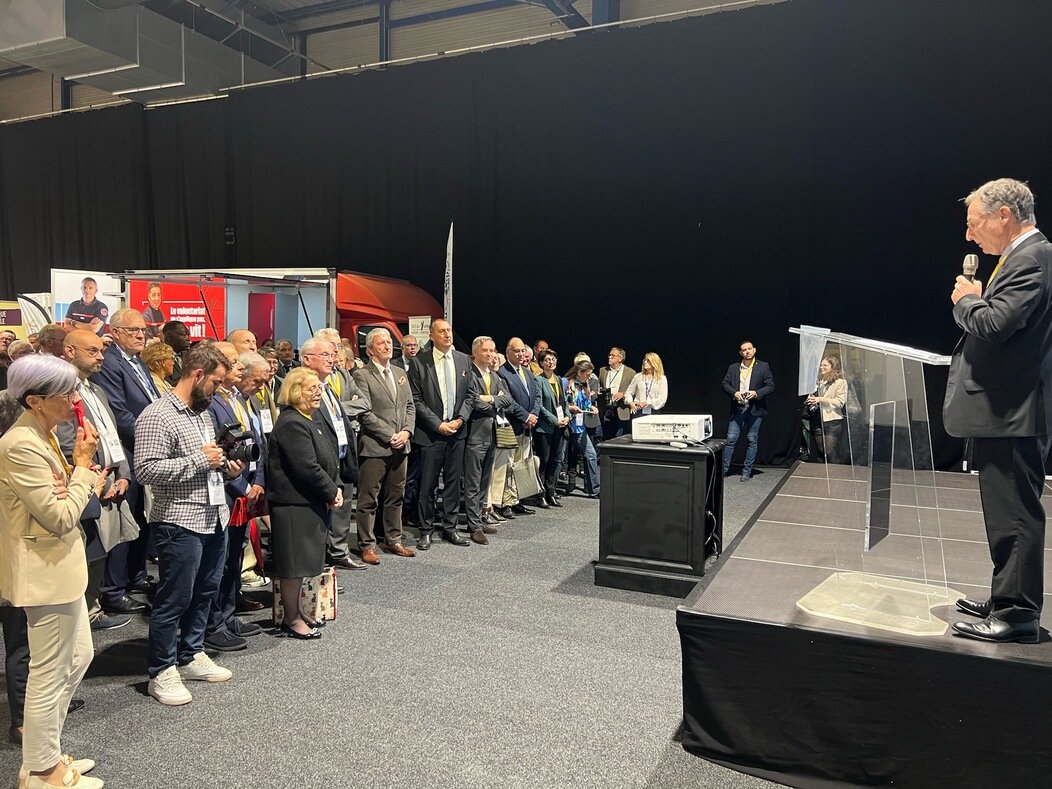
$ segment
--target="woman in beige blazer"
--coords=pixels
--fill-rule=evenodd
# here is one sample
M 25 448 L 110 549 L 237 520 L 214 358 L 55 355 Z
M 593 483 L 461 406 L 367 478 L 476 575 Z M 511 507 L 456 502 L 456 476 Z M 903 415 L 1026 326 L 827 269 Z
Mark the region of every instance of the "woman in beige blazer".
M 0 510 L 6 516 L 0 520 L 0 597 L 25 611 L 29 630 L 30 662 L 24 717 L 22 781 L 27 789 L 59 786 L 100 789 L 103 781 L 80 775 L 95 766 L 91 760 L 74 760 L 62 753 L 60 738 L 68 705 L 94 654 L 84 594 L 87 581 L 87 566 L 80 517 L 93 492 L 99 493 L 105 477 L 91 467 L 98 440 L 90 423 L 78 431 L 71 469 L 60 453 L 54 427 L 71 418 L 73 401 L 77 399 L 77 370 L 67 362 L 43 353 L 21 358 L 9 367 L 7 395 L 27 409 L 0 441 Z M 56 486 L 65 487 L 65 496 L 56 495 Z

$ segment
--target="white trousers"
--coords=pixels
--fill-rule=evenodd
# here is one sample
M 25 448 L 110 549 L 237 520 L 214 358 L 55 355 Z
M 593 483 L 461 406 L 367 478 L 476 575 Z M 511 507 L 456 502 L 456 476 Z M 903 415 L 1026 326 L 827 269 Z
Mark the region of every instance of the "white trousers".
M 30 648 L 30 663 L 24 710 L 23 767 L 32 772 L 43 772 L 51 769 L 59 762 L 63 752 L 60 741 L 69 703 L 85 674 L 94 654 L 86 602 L 83 596 L 72 602 L 58 605 L 24 607 L 28 623 L 28 637 Z

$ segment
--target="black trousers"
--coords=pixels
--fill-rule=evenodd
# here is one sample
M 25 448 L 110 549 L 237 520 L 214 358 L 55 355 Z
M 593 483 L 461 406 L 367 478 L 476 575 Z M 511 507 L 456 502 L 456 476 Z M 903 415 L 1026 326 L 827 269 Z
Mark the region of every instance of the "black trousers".
M 129 483 L 127 497 L 129 505 L 140 531 L 136 539 L 116 545 L 107 556 L 104 581 L 99 594 L 103 608 L 116 602 L 128 592 L 131 586 L 144 582 L 146 575 L 146 563 L 150 532 L 145 513 L 145 490 L 133 477 Z
M 1049 447 L 1048 436 L 1003 438 L 974 438 L 974 461 L 979 473 L 979 483 L 984 517 L 993 567 L 991 586 L 992 615 L 1007 622 L 1020 622 L 1038 620 L 1042 606 L 1045 515 L 1041 502 L 1041 495 L 1044 483 L 1044 466 Z
M 421 480 L 418 499 L 418 508 L 422 532 L 431 532 L 435 527 L 435 499 L 427 493 L 436 489 L 440 472 L 443 478 L 441 523 L 437 527 L 444 530 L 453 530 L 457 528 L 461 495 L 466 441 L 464 437 L 438 437 L 431 446 L 420 446 Z
M 564 438 L 564 430 L 557 427 L 551 435 L 535 431 L 533 433 L 534 454 L 538 457 L 540 465 L 540 475 L 543 483 L 544 495 L 549 499 L 556 497 L 556 486 L 562 461 Z
M 7 695 L 12 727 L 22 726 L 26 689 L 28 680 L 30 656 L 27 619 L 23 609 L 10 606 L 0 606 L 0 624 L 3 632 L 5 648 L 5 664 Z

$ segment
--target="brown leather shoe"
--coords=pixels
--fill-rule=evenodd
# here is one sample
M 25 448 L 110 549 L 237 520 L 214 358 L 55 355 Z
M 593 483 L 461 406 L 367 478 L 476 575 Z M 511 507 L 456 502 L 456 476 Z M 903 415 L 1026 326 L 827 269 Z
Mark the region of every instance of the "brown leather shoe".
M 416 555 L 416 551 L 406 548 L 401 543 L 389 544 L 384 543 L 381 547 L 383 551 L 402 557 L 413 557 Z
M 484 534 L 482 530 L 478 530 L 471 532 L 470 537 L 471 541 L 481 545 L 487 545 L 489 541 L 485 534 Z
M 377 565 L 380 563 L 380 559 L 373 548 L 367 548 L 362 551 L 361 555 L 362 561 L 368 564 Z
M 482 527 L 482 532 L 488 535 L 495 534 L 499 531 L 496 527 L 485 523 Z

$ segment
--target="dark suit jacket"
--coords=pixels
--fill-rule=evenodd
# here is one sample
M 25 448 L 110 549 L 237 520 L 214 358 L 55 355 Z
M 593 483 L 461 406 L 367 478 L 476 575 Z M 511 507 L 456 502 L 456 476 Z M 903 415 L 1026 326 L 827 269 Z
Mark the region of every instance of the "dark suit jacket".
M 507 362 L 499 368 L 499 374 L 505 380 L 509 392 L 514 402 L 507 410 L 506 415 L 511 423 L 515 433 L 519 436 L 523 431 L 525 421 L 530 414 L 539 415 L 541 400 L 541 396 L 535 377 L 527 370 L 525 375 L 526 381 L 525 388 L 515 369 L 510 363 Z
M 246 495 L 253 484 L 265 487 L 265 445 L 260 434 L 250 421 L 250 427 L 256 445 L 260 447 L 261 455 L 254 471 L 250 471 L 247 463 L 241 475 L 233 479 L 226 478 L 225 491 L 228 507 L 232 507 L 236 498 Z M 218 437 L 224 425 L 239 422 L 236 413 L 224 397 L 217 391 L 214 395 L 208 409 L 215 428 L 215 435 Z M 248 412 L 248 405 L 238 393 L 236 396 L 244 409 Z
M 999 272 L 982 297 L 965 296 L 953 308 L 953 318 L 964 332 L 954 351 L 949 371 L 943 411 L 945 428 L 950 435 L 961 437 L 1017 437 L 1047 435 L 1052 417 L 1052 292 L 1052 245 L 1040 232 L 1024 240 L 1006 258 Z
M 389 389 L 384 385 L 381 375 L 372 361 L 363 368 L 352 373 L 356 383 L 369 403 L 369 409 L 360 417 L 361 427 L 359 439 L 359 450 L 362 457 L 388 457 L 395 453 L 389 444 L 392 436 L 404 430 L 412 436 L 415 429 L 415 407 L 411 387 L 405 372 L 391 365 L 396 389 L 396 397 L 393 401 Z M 406 443 L 401 452 L 408 455 L 412 441 Z
M 337 399 L 338 418 L 343 421 L 348 448 L 344 458 L 340 459 L 340 477 L 345 484 L 357 481 L 358 465 L 356 439 L 356 434 L 353 430 L 351 420 L 343 409 L 342 403 Z M 314 415 L 315 420 L 319 421 L 323 425 L 337 455 L 339 458 L 338 438 L 332 417 L 323 397 L 322 405 Z M 356 400 L 362 400 L 360 390 L 355 396 Z
M 558 385 L 560 393 L 560 398 L 556 400 L 550 384 L 542 375 L 534 376 L 541 398 L 541 405 L 535 430 L 540 433 L 553 434 L 557 429 L 556 423 L 558 418 L 556 412 L 557 407 L 561 407 L 565 417 L 569 415 L 567 397 L 561 378 L 558 378 Z
M 317 412 L 309 420 L 292 407 L 284 407 L 272 432 L 268 446 L 268 483 L 266 494 L 269 503 L 281 505 L 323 505 L 335 500 L 340 472 L 336 444 L 326 435 Z
M 766 362 L 756 359 L 752 370 L 749 387 L 757 393 L 756 398 L 749 402 L 748 410 L 752 416 L 765 416 L 767 412 L 766 399 L 775 389 L 773 377 L 769 366 Z M 735 393 L 739 391 L 740 377 L 740 362 L 729 365 L 728 369 L 722 384 L 724 390 L 731 398 L 733 408 L 738 409 L 737 405 L 733 398 Z
M 467 425 L 467 446 L 485 447 L 495 443 L 495 424 L 496 416 L 512 405 L 513 401 L 508 392 L 506 381 L 496 372 L 490 372 L 490 393 L 494 398 L 494 402 L 486 402 L 480 399 L 486 392 L 482 376 L 477 367 L 472 362 L 469 379 L 468 403 L 471 408 L 471 415 Z
M 413 442 L 422 447 L 430 446 L 437 441 L 446 438 L 438 432 L 438 427 L 444 420 L 442 412 L 442 401 L 433 349 L 419 353 L 412 365 L 409 374 L 416 412 L 416 421 Z M 460 351 L 452 350 L 453 357 L 455 393 L 452 409 L 455 418 L 459 417 L 465 422 L 453 437 L 459 439 L 465 438 L 467 433 L 467 422 L 471 415 L 471 406 L 468 402 L 468 389 L 471 376 L 470 369 L 473 365 L 469 357 Z
M 99 373 L 92 376 L 90 380 L 105 391 L 116 422 L 117 431 L 125 448 L 130 451 L 134 450 L 134 434 L 135 420 L 152 400 L 139 376 L 133 371 L 131 363 L 127 361 L 119 347 L 114 343 L 106 350 L 102 367 Z M 148 371 L 143 364 L 142 369 L 148 385 L 152 388 Z

